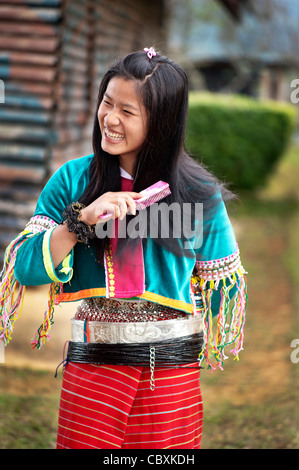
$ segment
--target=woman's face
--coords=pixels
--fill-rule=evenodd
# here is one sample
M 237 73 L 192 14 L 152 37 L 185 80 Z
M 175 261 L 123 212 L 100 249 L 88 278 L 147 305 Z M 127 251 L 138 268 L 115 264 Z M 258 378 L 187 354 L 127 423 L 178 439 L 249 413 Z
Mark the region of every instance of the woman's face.
M 132 80 L 126 80 L 121 77 L 114 77 L 109 82 L 101 103 L 98 110 L 98 119 L 102 137 L 101 145 L 103 150 L 112 155 L 120 155 L 120 166 L 125 170 L 132 175 L 135 159 L 146 137 L 147 131 L 147 116 L 145 108 L 140 98 L 136 95 L 135 85 Z

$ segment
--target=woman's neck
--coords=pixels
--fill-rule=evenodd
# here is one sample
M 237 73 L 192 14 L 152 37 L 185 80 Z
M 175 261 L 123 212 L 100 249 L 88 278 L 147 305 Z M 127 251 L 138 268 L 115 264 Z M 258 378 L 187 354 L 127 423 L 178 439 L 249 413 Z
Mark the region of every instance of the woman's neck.
M 127 178 L 128 179 L 133 180 L 133 177 L 125 170 L 121 167 L 120 166 L 120 171 L 121 177 Z
M 119 160 L 119 164 L 121 168 L 125 171 L 131 176 L 133 177 L 134 173 L 134 169 L 135 159 L 123 158 L 120 155 Z

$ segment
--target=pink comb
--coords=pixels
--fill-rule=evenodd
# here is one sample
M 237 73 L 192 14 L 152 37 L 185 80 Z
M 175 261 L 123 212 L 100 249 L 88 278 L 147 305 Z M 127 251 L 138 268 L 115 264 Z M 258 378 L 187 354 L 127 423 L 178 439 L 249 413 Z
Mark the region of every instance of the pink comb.
M 142 210 L 157 202 L 162 199 L 171 194 L 170 187 L 169 189 L 169 184 L 162 181 L 158 181 L 158 182 L 152 185 L 144 190 L 140 191 L 140 194 L 142 194 L 142 198 L 135 200 L 137 210 Z M 108 213 L 99 216 L 100 219 L 104 219 L 112 216 L 112 213 Z

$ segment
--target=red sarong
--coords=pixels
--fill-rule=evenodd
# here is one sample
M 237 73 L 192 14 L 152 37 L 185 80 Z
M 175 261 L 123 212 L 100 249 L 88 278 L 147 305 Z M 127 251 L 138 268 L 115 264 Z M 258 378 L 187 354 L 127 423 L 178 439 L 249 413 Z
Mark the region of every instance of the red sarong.
M 200 449 L 203 419 L 203 410 L 200 386 L 199 369 L 179 367 L 178 368 L 160 367 L 155 368 L 155 391 L 150 390 L 150 369 L 146 367 L 98 365 L 68 363 L 64 372 L 59 413 L 59 421 L 57 441 L 57 449 L 74 449 Z

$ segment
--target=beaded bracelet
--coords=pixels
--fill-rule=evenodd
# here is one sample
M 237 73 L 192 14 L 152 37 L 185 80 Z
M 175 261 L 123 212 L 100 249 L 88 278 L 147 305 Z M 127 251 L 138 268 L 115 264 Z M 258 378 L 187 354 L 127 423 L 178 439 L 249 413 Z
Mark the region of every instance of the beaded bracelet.
M 66 207 L 62 215 L 62 218 L 66 223 L 70 232 L 73 232 L 76 236 L 78 241 L 88 245 L 89 247 L 89 240 L 95 238 L 96 236 L 94 227 L 80 220 L 81 211 L 85 206 L 77 201 L 76 203 L 72 203 Z

